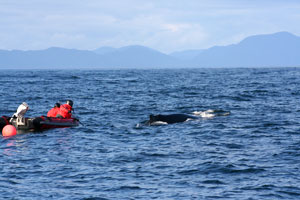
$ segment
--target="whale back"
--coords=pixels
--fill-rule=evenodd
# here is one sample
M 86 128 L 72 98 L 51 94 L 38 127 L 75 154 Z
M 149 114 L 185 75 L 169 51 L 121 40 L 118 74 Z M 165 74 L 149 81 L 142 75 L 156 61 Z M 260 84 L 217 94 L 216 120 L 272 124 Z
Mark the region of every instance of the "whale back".
M 149 118 L 150 118 L 149 122 L 151 123 L 161 121 L 161 122 L 165 122 L 169 124 L 183 122 L 187 120 L 188 119 L 196 119 L 197 117 L 185 114 L 174 114 L 164 115 L 158 114 L 160 115 L 150 115 Z

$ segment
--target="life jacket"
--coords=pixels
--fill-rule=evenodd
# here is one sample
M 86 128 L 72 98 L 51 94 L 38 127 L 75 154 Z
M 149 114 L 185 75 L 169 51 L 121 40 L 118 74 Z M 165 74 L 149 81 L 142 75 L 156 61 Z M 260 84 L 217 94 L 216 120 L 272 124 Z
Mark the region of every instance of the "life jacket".
M 56 117 L 60 109 L 61 108 L 55 107 L 51 109 L 50 109 L 47 114 L 47 117 Z
M 67 104 L 62 104 L 64 105 L 61 105 L 58 113 L 56 114 L 59 115 L 64 118 L 72 118 L 72 113 L 71 115 L 72 108 L 71 106 Z

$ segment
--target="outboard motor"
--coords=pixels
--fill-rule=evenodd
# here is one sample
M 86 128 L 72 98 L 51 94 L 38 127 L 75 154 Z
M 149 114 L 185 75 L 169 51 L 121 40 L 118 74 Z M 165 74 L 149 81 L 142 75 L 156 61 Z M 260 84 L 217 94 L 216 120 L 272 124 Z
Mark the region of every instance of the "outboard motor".
M 16 122 L 16 126 L 20 126 L 20 125 L 24 126 L 26 122 L 25 123 L 25 119 L 24 116 L 27 111 L 29 108 L 28 104 L 25 102 L 23 102 L 18 108 L 16 113 L 14 113 L 11 119 L 11 123 L 13 119 L 16 118 L 17 118 Z

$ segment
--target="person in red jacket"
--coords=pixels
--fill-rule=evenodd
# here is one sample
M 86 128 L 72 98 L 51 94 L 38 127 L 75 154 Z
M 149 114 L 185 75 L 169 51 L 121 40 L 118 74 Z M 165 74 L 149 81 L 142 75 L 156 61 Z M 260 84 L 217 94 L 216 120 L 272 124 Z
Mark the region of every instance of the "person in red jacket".
M 74 101 L 68 100 L 66 104 L 61 105 L 59 111 L 56 116 L 56 117 L 63 118 L 68 118 L 66 119 L 72 118 L 72 112 L 71 114 L 72 110 L 73 102 Z
M 47 116 L 48 117 L 56 117 L 60 109 L 60 103 L 55 103 L 54 107 L 48 111 Z

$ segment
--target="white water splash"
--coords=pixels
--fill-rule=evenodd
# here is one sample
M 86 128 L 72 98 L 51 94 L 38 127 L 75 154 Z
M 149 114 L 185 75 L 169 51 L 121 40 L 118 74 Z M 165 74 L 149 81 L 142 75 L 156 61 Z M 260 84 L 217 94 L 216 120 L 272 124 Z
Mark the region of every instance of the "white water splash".
M 151 125 L 164 125 L 169 124 L 167 122 L 159 121 L 154 121 L 156 122 L 152 122 Z
M 230 112 L 218 111 L 210 109 L 209 110 L 203 111 L 194 111 L 193 114 L 197 116 L 199 116 L 203 118 L 212 118 L 216 116 L 225 116 L 230 114 Z

